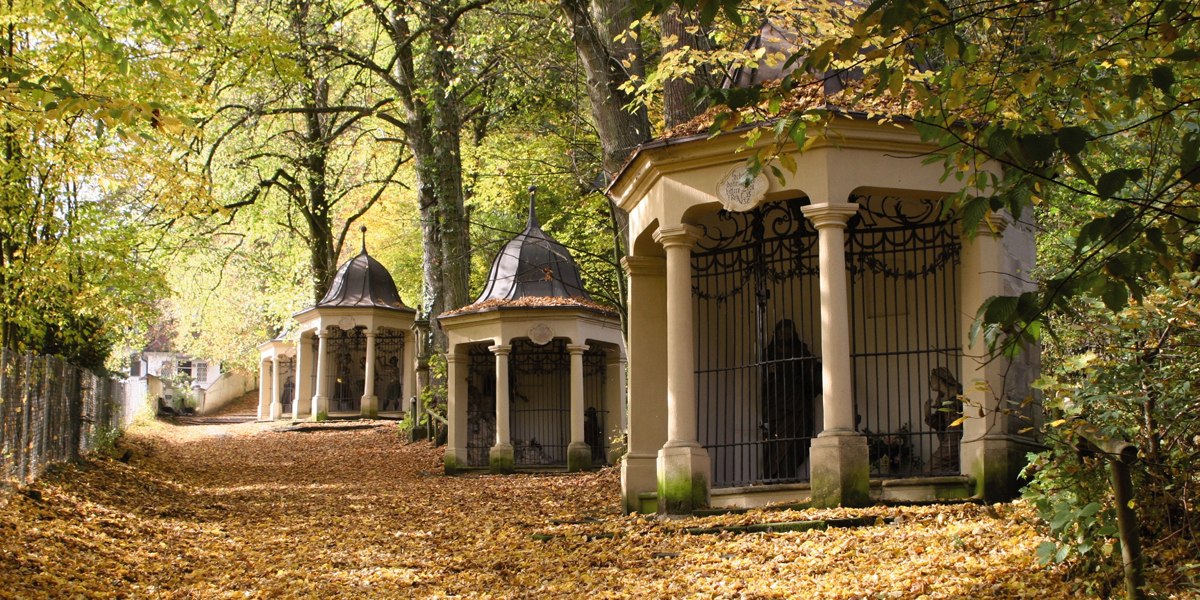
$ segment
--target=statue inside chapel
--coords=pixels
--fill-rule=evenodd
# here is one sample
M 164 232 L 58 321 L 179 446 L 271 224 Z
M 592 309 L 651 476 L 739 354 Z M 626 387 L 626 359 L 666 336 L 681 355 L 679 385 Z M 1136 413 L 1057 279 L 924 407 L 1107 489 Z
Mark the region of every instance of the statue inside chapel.
M 961 423 L 954 424 L 962 414 L 961 385 L 951 371 L 944 367 L 937 367 L 930 372 L 929 380 L 930 394 L 925 404 L 925 423 L 936 433 L 938 444 L 931 457 L 930 472 L 939 472 L 953 470 L 957 464 L 955 459 L 959 452 L 959 435 L 950 435 L 952 431 L 961 430 Z
M 765 375 L 762 381 L 761 414 L 761 426 L 765 439 L 763 458 L 763 478 L 767 480 L 793 478 L 799 474 L 799 469 L 808 456 L 809 440 L 814 434 L 815 402 L 822 389 L 821 364 L 800 337 L 792 320 L 782 318 L 775 326 L 771 342 L 764 351 Z

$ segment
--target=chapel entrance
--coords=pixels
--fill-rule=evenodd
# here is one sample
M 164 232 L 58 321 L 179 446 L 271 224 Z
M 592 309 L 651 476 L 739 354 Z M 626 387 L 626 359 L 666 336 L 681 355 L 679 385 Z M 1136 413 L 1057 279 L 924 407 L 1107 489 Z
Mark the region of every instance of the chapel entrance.
M 817 234 L 800 209 L 808 199 L 764 203 L 747 212 L 720 211 L 698 220 L 702 238 L 692 253 L 695 314 L 698 439 L 710 454 L 713 488 L 800 482 L 810 479 L 809 446 L 822 429 L 819 284 Z M 951 216 L 942 215 L 940 201 L 860 196 L 850 199 L 861 206 L 848 225 L 846 251 L 851 327 L 851 356 L 857 429 L 869 439 L 872 478 L 959 473 L 961 427 L 953 426 L 961 412 L 959 377 L 960 348 L 957 270 L 961 248 Z

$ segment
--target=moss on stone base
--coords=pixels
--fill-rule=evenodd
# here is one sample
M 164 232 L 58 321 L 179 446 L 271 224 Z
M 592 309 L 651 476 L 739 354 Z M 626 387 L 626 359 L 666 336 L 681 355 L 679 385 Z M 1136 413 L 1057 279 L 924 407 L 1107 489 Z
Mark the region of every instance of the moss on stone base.
M 450 454 L 446 454 L 444 457 L 444 470 L 447 475 L 452 475 L 460 472 L 464 470 L 465 465 L 459 461 L 456 457 Z
M 373 409 L 362 412 L 361 417 L 365 419 L 370 419 L 375 420 L 378 416 L 378 411 Z
M 590 447 L 585 445 L 581 447 L 568 447 L 567 463 L 568 471 L 572 472 L 584 470 L 591 468 L 592 464 L 592 452 Z
M 657 487 L 658 508 L 660 513 L 671 514 L 690 514 L 694 509 L 706 507 L 708 493 L 707 480 L 701 473 L 673 475 L 660 474 Z
M 315 421 L 324 421 L 328 420 L 328 416 L 327 412 L 322 412 L 317 413 L 314 418 Z
M 818 481 L 818 477 L 814 474 L 811 489 L 811 506 L 817 508 L 848 507 L 862 507 L 871 505 L 869 478 L 853 478 L 849 481 L 824 483 Z
M 489 456 L 489 465 L 491 473 L 504 474 L 514 473 L 514 457 L 510 454 L 492 452 Z

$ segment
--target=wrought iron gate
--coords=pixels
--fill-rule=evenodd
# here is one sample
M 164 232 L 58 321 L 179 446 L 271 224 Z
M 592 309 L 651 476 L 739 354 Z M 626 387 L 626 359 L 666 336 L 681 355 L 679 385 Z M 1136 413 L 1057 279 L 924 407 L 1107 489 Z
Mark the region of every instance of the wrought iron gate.
M 952 217 L 942 213 L 941 201 L 905 199 L 890 197 L 855 197 L 861 208 L 847 228 L 847 267 L 851 278 L 850 291 L 853 374 L 858 429 L 868 437 L 873 477 L 898 477 L 925 474 L 959 474 L 961 426 L 951 426 L 961 413 L 959 374 L 961 353 L 958 301 L 961 245 Z
M 366 337 L 364 327 L 357 327 L 349 330 L 330 328 L 326 346 L 326 380 L 330 412 L 360 412 L 361 400 L 365 392 Z M 403 386 L 403 365 L 405 332 L 389 328 L 380 328 L 375 336 L 374 392 L 379 399 L 379 412 L 402 410 Z M 313 335 L 312 347 L 314 359 L 319 356 L 319 339 Z M 315 395 L 318 369 L 314 365 L 311 376 Z
M 468 358 L 467 393 L 467 461 L 469 466 L 480 467 L 489 465 L 489 452 L 496 440 L 495 423 L 496 382 L 495 367 L 495 357 L 488 347 L 488 343 L 470 345 L 467 354 Z
M 510 435 L 514 451 L 514 465 L 523 467 L 565 466 L 570 436 L 570 358 L 564 339 L 556 339 L 541 347 L 525 339 L 513 340 L 509 360 Z M 495 357 L 486 344 L 475 344 L 468 349 L 468 420 L 467 461 L 470 466 L 487 466 L 489 450 L 495 442 Z M 607 359 L 604 350 L 593 349 L 584 353 L 585 441 L 591 445 L 594 465 L 607 463 L 608 442 L 604 434 L 608 413 L 603 404 L 606 386 Z
M 281 414 L 290 414 L 295 400 L 296 380 L 296 361 L 294 357 L 285 357 L 279 359 L 273 363 L 272 368 L 277 364 L 280 371 L 279 379 L 280 383 L 280 389 L 275 391 L 279 399 L 281 406 Z
M 816 233 L 800 212 L 801 201 L 766 203 L 744 214 L 721 211 L 700 226 L 704 235 L 692 256 L 694 297 L 696 305 L 698 436 L 711 457 L 714 487 L 802 481 L 809 479 L 808 451 L 818 417 L 817 398 L 820 392 L 820 364 L 812 349 L 819 348 L 818 262 Z

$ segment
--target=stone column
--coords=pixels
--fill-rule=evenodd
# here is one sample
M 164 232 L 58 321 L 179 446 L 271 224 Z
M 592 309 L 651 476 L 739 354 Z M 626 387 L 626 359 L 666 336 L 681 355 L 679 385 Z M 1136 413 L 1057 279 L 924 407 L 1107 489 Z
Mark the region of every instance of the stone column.
M 360 401 L 360 412 L 362 417 L 368 419 L 374 419 L 378 416 L 379 408 L 379 402 L 375 390 L 376 333 L 371 327 L 365 331 L 366 343 L 364 373 L 364 394 Z
M 855 431 L 855 410 L 853 398 L 845 256 L 845 226 L 858 209 L 857 203 L 817 203 L 803 207 L 802 211 L 818 231 L 821 314 L 821 346 L 823 409 L 823 430 L 812 443 L 811 460 L 811 498 L 813 506 L 863 506 L 870 503 L 868 446 L 865 437 Z
M 305 371 L 313 360 L 311 353 L 311 344 L 305 344 L 305 336 L 301 333 L 296 345 L 295 383 L 294 396 L 292 404 L 292 420 L 298 420 L 301 414 L 301 400 L 310 396 L 311 376 Z
M 449 423 L 444 463 L 446 473 L 451 475 L 468 467 L 467 430 L 468 386 L 466 380 L 468 373 L 468 358 L 460 354 L 452 343 L 447 355 L 447 419 Z
M 509 359 L 511 345 L 500 344 L 488 347 L 496 356 L 496 421 L 495 425 L 496 439 L 495 445 L 489 450 L 489 463 L 492 473 L 511 473 L 514 468 L 514 449 L 511 443 L 510 428 Z
M 586 469 L 591 467 L 591 458 L 592 448 L 586 443 L 585 430 L 585 409 L 583 355 L 588 348 L 587 344 L 570 344 L 565 347 L 570 355 L 570 441 L 567 459 L 568 471 L 577 471 Z
M 605 397 L 604 404 L 605 412 L 603 434 L 606 440 L 615 440 L 627 427 L 627 415 L 625 399 L 625 389 L 626 379 L 625 375 L 626 361 L 619 348 L 613 348 L 606 351 Z M 621 455 L 613 453 L 618 448 L 610 448 L 610 455 L 606 457 L 610 464 L 615 464 Z
M 312 402 L 311 419 L 318 421 L 328 420 L 328 407 L 329 403 L 328 386 L 328 360 L 327 353 L 329 333 L 323 329 L 318 333 L 319 339 L 316 361 L 316 383 Z
M 667 391 L 667 441 L 659 451 L 657 461 L 657 489 L 658 511 L 664 514 L 688 514 L 696 509 L 706 507 L 709 502 L 710 460 L 706 450 L 697 442 L 697 403 L 695 388 L 694 312 L 692 293 L 691 250 L 701 235 L 696 228 L 686 225 L 658 229 L 654 237 L 666 250 L 666 320 L 667 338 L 666 359 Z
M 638 307 L 628 314 L 628 407 L 627 450 L 621 462 L 621 477 L 624 512 L 652 512 L 653 509 L 643 509 L 641 497 L 657 493 L 657 455 L 666 441 L 667 397 L 666 373 L 660 364 L 666 353 L 667 330 L 665 262 L 664 257 L 642 256 L 628 256 L 621 260 L 628 277 L 628 305 Z
M 272 371 L 269 410 L 269 419 L 273 421 L 281 418 L 282 406 L 279 395 L 282 389 L 281 384 L 281 361 L 279 355 L 273 355 L 271 359 Z
M 412 351 L 415 356 L 415 386 L 411 393 L 417 398 L 419 403 L 424 390 L 429 386 L 430 375 L 428 343 L 429 327 L 429 319 L 417 319 L 412 326 L 413 338 Z M 419 411 L 425 407 L 420 406 Z
M 257 420 L 261 421 L 265 419 L 268 414 L 268 394 L 269 376 L 267 371 L 270 361 L 260 359 L 259 397 L 257 408 Z

